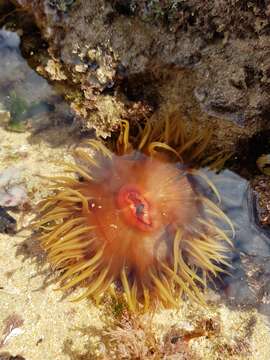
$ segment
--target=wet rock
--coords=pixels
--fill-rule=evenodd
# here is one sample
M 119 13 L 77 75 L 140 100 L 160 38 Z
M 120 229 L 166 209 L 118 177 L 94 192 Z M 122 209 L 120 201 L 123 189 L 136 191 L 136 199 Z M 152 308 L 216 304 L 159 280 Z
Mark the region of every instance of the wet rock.
M 87 128 L 94 127 L 103 135 L 109 134 L 117 125 L 120 118 L 129 118 L 129 110 L 138 104 L 138 99 L 130 99 L 125 92 L 124 84 L 128 81 L 137 88 L 139 79 L 142 90 L 150 87 L 157 94 L 155 106 L 149 103 L 149 97 L 139 99 L 143 105 L 138 111 L 137 119 L 143 118 L 141 112 L 150 106 L 152 112 L 163 106 L 169 108 L 181 101 L 181 91 L 177 93 L 179 83 L 171 81 L 170 86 L 165 75 L 170 74 L 169 78 L 176 78 L 180 69 L 185 68 L 193 69 L 195 75 L 188 79 L 198 102 L 204 111 L 220 120 L 226 119 L 236 123 L 235 127 L 223 131 L 222 139 L 226 143 L 227 135 L 233 133 L 235 137 L 229 141 L 233 147 L 239 137 L 251 136 L 259 130 L 268 127 L 269 99 L 270 68 L 269 59 L 269 17 L 270 9 L 266 2 L 245 2 L 238 0 L 230 3 L 224 0 L 214 3 L 210 1 L 199 2 L 195 0 L 181 1 L 170 0 L 162 1 L 121 1 L 90 0 L 91 2 L 74 2 L 68 6 L 68 10 L 59 11 L 59 2 L 41 1 L 17 0 L 18 4 L 35 16 L 36 21 L 48 43 L 50 56 L 62 65 L 67 85 L 76 89 L 69 98 L 73 108 Z M 113 99 L 111 103 L 117 117 L 106 118 L 105 104 L 98 109 L 94 108 L 97 101 L 100 105 L 108 92 Z M 225 128 L 223 123 L 214 127 L 219 134 Z M 148 73 L 156 80 L 149 82 Z M 209 122 L 210 116 L 200 121 Z M 170 99 L 164 104 L 164 98 Z M 186 108 L 192 109 L 189 103 Z M 240 128 L 245 129 L 241 134 Z M 144 117 L 150 115 L 145 112 Z
M 7 352 L 2 352 L 4 353 L 0 353 L 0 360 L 26 360 L 23 356 L 19 355 L 13 356 L 9 353 Z
M 35 105 L 41 101 L 49 100 L 55 93 L 47 82 L 29 67 L 25 59 L 21 55 L 19 49 L 21 41 L 17 32 L 8 31 L 4 30 L 0 30 L 0 50 L 1 54 L 0 59 L 0 75 L 1 79 L 0 92 L 0 100 L 7 110 L 11 111 L 11 117 L 15 118 L 22 117 L 32 105 Z
M 0 75 L 1 79 L 0 90 L 0 125 L 13 132 L 23 132 L 27 130 L 36 131 L 56 125 L 61 119 L 61 123 L 71 123 L 74 117 L 74 114 L 68 105 L 64 102 L 62 97 L 51 86 L 43 77 L 38 75 L 28 64 L 21 54 L 21 40 L 19 34 L 21 34 L 20 30 L 14 31 L 0 30 Z M 50 60 L 47 64 L 44 69 L 52 78 L 60 79 L 62 77 L 66 78 L 61 71 L 61 67 L 57 61 Z M 39 42 L 39 47 L 43 44 Z
M 22 186 L 13 186 L 9 188 L 8 189 L 0 190 L 0 205 L 3 206 L 8 207 L 21 206 L 27 202 L 27 196 L 25 188 Z
M 8 124 L 10 120 L 10 112 L 5 109 L 1 103 L 0 104 L 0 125 L 6 125 L 4 126 L 8 125 Z
M 58 11 L 65 12 L 69 10 L 71 6 L 75 3 L 76 0 L 49 0 L 48 2 L 49 6 L 58 10 Z
M 270 175 L 270 154 L 263 154 L 257 159 L 256 163 L 258 168 L 261 172 L 262 173 L 266 175 Z
M 20 177 L 21 169 L 14 167 L 9 167 L 0 173 L 0 206 L 8 207 L 21 206 L 27 202 L 27 197 L 26 190 L 23 185 L 18 185 L 21 181 Z
M 269 73 L 265 78 L 263 75 L 263 69 L 266 65 L 268 54 L 266 47 L 269 41 L 269 36 L 260 36 L 258 42 L 257 38 L 253 39 L 230 39 L 229 43 L 225 45 L 221 44 L 217 45 L 214 54 L 211 50 L 206 56 L 204 64 L 198 68 L 199 78 L 199 84 L 196 89 L 196 95 L 203 108 L 209 113 L 218 117 L 224 117 L 235 122 L 241 126 L 252 126 L 252 122 L 256 121 L 263 126 L 267 120 L 267 114 L 269 111 L 269 102 L 270 98 L 268 89 Z
M 258 226 L 269 234 L 270 234 L 270 177 L 266 175 L 259 175 L 252 181 L 251 186 L 250 193 L 251 191 L 250 197 L 250 201 L 252 202 L 251 206 L 253 210 L 253 214 L 255 218 L 255 221 Z
M 22 334 L 24 331 L 22 328 L 24 321 L 22 317 L 19 314 L 15 313 L 11 313 L 3 322 L 3 328 L 0 339 L 0 347 L 4 346 L 6 344 L 13 338 Z
M 241 259 L 242 264 L 244 269 L 247 280 L 248 285 L 251 290 L 255 296 L 258 307 L 262 307 L 269 316 L 270 312 L 269 306 L 270 302 L 270 282 L 269 278 L 270 274 L 270 256 L 256 256 L 252 255 L 242 254 Z
M 66 80 L 67 78 L 67 76 L 66 76 L 61 68 L 61 64 L 60 63 L 53 60 L 49 60 L 45 68 L 45 70 L 49 75 L 52 80 Z
M 0 207 L 0 233 L 13 234 L 15 234 L 16 230 L 16 220 L 11 216 L 8 213 L 3 207 Z

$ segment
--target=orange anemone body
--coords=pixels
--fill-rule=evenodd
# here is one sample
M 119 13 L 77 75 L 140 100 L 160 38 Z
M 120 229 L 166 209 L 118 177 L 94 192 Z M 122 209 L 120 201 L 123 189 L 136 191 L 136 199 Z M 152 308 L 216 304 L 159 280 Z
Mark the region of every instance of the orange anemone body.
M 159 261 L 165 261 L 172 243 L 172 232 L 178 227 L 191 222 L 196 211 L 194 191 L 183 171 L 178 169 L 172 164 L 143 156 L 139 159 L 137 153 L 133 160 L 129 160 L 134 156 L 113 156 L 109 172 L 107 168 L 104 179 L 97 184 L 88 183 L 82 192 L 84 196 L 94 197 L 89 203 L 89 212 L 86 216 L 88 223 L 95 226 L 94 235 L 97 239 L 95 245 L 99 248 L 105 245 L 103 258 L 104 266 L 110 266 L 115 275 L 119 275 L 124 264 L 139 276 L 142 282 L 147 276 L 147 268 L 155 266 Z

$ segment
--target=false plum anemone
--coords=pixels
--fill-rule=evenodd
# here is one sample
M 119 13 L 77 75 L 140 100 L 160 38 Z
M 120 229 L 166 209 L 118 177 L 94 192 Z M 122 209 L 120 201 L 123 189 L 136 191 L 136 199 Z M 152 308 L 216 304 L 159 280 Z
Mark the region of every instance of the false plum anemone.
M 65 290 L 81 285 L 87 289 L 73 300 L 79 300 L 90 296 L 98 300 L 106 290 L 114 288 L 122 289 L 130 310 L 146 309 L 158 300 L 163 304 L 176 306 L 184 295 L 195 301 L 204 302 L 203 289 L 210 278 L 219 275 L 228 264 L 227 259 L 228 245 L 231 241 L 223 227 L 218 227 L 221 222 L 227 223 L 233 231 L 232 223 L 212 200 L 214 195 L 220 200 L 216 189 L 203 173 L 190 165 L 203 161 L 203 155 L 210 139 L 209 132 L 205 131 L 199 134 L 194 131 L 188 135 L 187 130 L 174 115 L 165 120 L 157 122 L 149 121 L 142 129 L 139 125 L 132 136 L 128 122 L 123 120 L 118 138 L 107 147 L 100 141 L 92 139 L 75 149 L 76 164 L 67 164 L 67 171 L 78 175 L 71 177 L 65 176 L 53 178 L 55 189 L 53 195 L 42 201 L 39 206 L 39 217 L 35 225 L 40 231 L 39 238 L 51 264 L 62 272 L 60 277 L 61 289 Z M 211 159 L 213 167 L 225 160 L 222 152 Z M 202 185 L 202 181 L 213 195 L 210 199 Z

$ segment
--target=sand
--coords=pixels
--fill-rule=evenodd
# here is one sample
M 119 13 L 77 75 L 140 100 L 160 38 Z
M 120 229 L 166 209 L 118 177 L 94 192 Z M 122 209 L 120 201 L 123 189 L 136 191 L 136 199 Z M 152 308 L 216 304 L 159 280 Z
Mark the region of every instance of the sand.
M 13 355 L 19 354 L 28 360 L 107 359 L 115 358 L 120 359 L 123 354 L 119 350 L 119 344 L 106 341 L 103 332 L 115 328 L 113 314 L 107 304 L 94 305 L 89 299 L 76 303 L 70 302 L 70 298 L 55 290 L 57 286 L 56 277 L 41 250 L 31 237 L 31 231 L 26 229 L 14 235 L 0 234 L 0 353 L 7 352 Z M 230 307 L 214 301 L 212 306 L 206 309 L 186 303 L 178 310 L 158 310 L 154 315 L 151 328 L 157 344 L 164 344 L 164 336 L 174 328 L 179 328 L 187 332 L 193 331 L 199 323 L 210 319 L 218 324 L 216 329 L 206 332 L 190 341 L 190 347 L 201 359 L 244 359 L 269 360 L 270 332 L 267 318 L 255 309 L 245 309 Z M 34 205 L 48 193 L 48 181 L 38 176 L 60 174 L 63 170 L 60 160 L 71 161 L 71 145 L 78 142 L 66 128 L 51 129 L 34 136 L 29 133 L 12 133 L 0 127 L 0 172 L 10 165 L 21 168 L 21 179 L 28 192 L 31 210 L 26 213 L 22 211 L 10 212 L 18 221 L 18 227 L 27 226 L 34 215 Z M 155 357 L 144 355 L 144 359 L 180 359 L 180 355 L 162 357 L 159 352 Z M 148 322 L 148 314 L 137 317 L 142 327 Z M 133 359 L 134 353 L 127 351 L 126 359 Z

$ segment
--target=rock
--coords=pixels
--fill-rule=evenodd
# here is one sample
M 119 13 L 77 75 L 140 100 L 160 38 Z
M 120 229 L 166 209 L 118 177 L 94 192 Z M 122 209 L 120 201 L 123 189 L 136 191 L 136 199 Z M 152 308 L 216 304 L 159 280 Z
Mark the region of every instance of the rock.
M 3 352 L 5 353 L 0 353 L 0 360 L 26 360 L 23 356 L 19 355 L 13 356 L 9 353 L 7 352 Z
M 15 207 L 17 206 L 22 207 L 28 200 L 28 199 L 25 187 L 19 184 L 20 180 L 20 169 L 13 167 L 9 167 L 0 173 L 0 206 L 7 207 Z
M 16 220 L 11 216 L 10 216 L 4 208 L 0 207 L 0 233 L 13 234 L 16 232 Z
M 14 186 L 10 188 L 10 189 L 2 191 L 0 189 L 0 205 L 6 207 L 12 207 L 20 205 L 21 206 L 27 202 L 27 196 L 25 188 L 21 186 Z
M 249 137 L 258 131 L 269 127 L 267 120 L 270 100 L 269 89 L 270 78 L 269 49 L 269 6 L 264 2 L 244 2 L 239 0 L 229 3 L 225 0 L 214 3 L 210 1 L 199 2 L 195 0 L 179 1 L 171 0 L 159 1 L 115 0 L 110 2 L 103 0 L 92 0 L 87 2 L 67 1 L 43 1 L 17 0 L 17 3 L 34 16 L 37 24 L 49 45 L 49 53 L 52 59 L 61 64 L 63 72 L 67 77 L 65 91 L 69 88 L 73 94 L 69 99 L 73 108 L 87 129 L 93 127 L 101 136 L 109 135 L 119 123 L 120 118 L 129 118 L 130 109 L 137 105 L 137 121 L 162 108 L 169 110 L 177 104 L 181 115 L 189 111 L 189 117 L 198 116 L 197 106 L 200 106 L 209 116 L 200 117 L 201 122 L 210 123 L 216 132 L 229 147 L 233 148 L 239 139 Z M 179 73 L 182 68 L 192 70 L 186 79 L 192 92 L 197 97 L 180 109 L 181 97 L 186 85 L 174 80 L 180 77 Z M 109 94 L 112 98 L 111 104 L 116 108 L 110 112 L 117 115 L 109 119 L 104 111 L 105 105 L 96 110 L 95 103 L 103 104 L 103 99 Z M 225 125 L 228 120 L 236 124 L 230 127 Z M 56 81 L 55 76 L 47 73 L 47 77 Z M 214 116 L 216 119 L 215 126 L 211 121 Z M 193 103 L 196 99 L 195 113 Z M 135 92 L 137 96 L 128 96 Z
M 270 174 L 270 154 L 263 154 L 257 159 L 256 164 L 258 168 L 261 172 L 262 173 L 269 176 Z
M 5 188 L 13 183 L 13 184 L 19 181 L 20 175 L 20 171 L 18 168 L 12 167 L 8 167 L 10 168 L 7 168 L 3 171 L 0 174 L 0 186 L 1 188 Z
M 269 278 L 270 272 L 270 256 L 258 256 L 243 254 L 241 257 L 242 264 L 244 269 L 247 280 L 248 285 L 251 290 L 254 294 L 256 298 L 257 304 L 258 307 L 262 307 L 269 317 L 270 313 L 269 307 L 270 301 L 270 282 Z
M 9 123 L 10 119 L 10 112 L 5 109 L 2 103 L 0 103 L 0 125 L 3 126 L 3 125 L 5 126 Z
M 61 64 L 60 63 L 53 60 L 49 60 L 45 68 L 45 70 L 49 75 L 52 80 L 66 80 L 67 78 L 61 68 Z
M 250 200 L 252 204 L 253 211 L 256 224 L 262 229 L 266 231 L 270 235 L 270 177 L 266 175 L 260 175 L 255 177 L 255 178 L 251 183 L 251 190 L 250 188 L 251 193 Z

